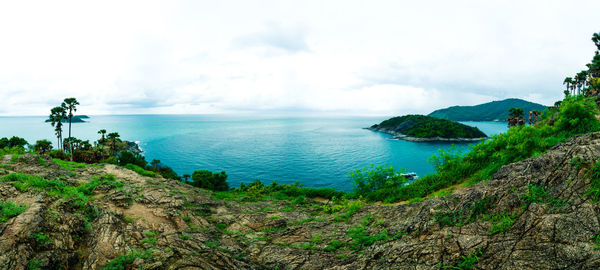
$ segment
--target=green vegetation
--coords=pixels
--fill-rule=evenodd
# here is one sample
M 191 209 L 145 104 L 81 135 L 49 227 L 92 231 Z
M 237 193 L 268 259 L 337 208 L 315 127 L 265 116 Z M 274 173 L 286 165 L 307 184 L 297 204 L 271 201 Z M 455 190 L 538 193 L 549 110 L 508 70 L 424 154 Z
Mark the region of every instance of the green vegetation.
M 560 142 L 566 141 L 576 135 L 600 130 L 600 123 L 595 117 L 598 111 L 594 98 L 578 95 L 565 98 L 558 109 L 545 112 L 535 126 L 518 126 L 511 128 L 505 133 L 499 134 L 486 141 L 473 146 L 467 153 L 458 152 L 454 149 L 440 150 L 439 154 L 429 159 L 436 170 L 436 173 L 425 176 L 409 184 L 398 187 L 383 187 L 364 196 L 368 200 L 376 200 L 388 202 L 407 200 L 426 196 L 441 189 L 465 182 L 472 184 L 491 178 L 503 165 L 523 160 L 530 157 L 538 155 Z
M 205 170 L 199 170 L 192 173 L 192 178 L 193 182 L 191 184 L 194 186 L 211 190 L 216 191 L 226 191 L 230 188 L 226 180 L 228 175 L 223 171 L 219 173 L 215 173 Z
M 365 196 L 374 191 L 384 188 L 397 188 L 406 183 L 407 179 L 398 172 L 391 166 L 372 165 L 361 169 L 356 169 L 349 173 L 350 178 L 354 184 L 354 190 L 357 195 Z
M 381 129 L 392 130 L 411 137 L 422 138 L 432 138 L 437 137 L 453 139 L 454 138 L 483 138 L 487 136 L 477 128 L 469 126 L 452 121 L 428 116 L 418 115 L 404 115 L 406 116 L 395 117 L 391 118 L 371 127 L 375 129 Z
M 1 138 L 0 139 L 0 149 L 11 148 L 19 148 L 23 149 L 28 143 L 25 139 L 18 137 L 14 136 L 10 138 L 11 139 L 5 137 Z
M 474 269 L 476 264 L 480 261 L 478 256 L 484 255 L 480 248 L 476 251 L 471 253 L 466 256 L 462 256 L 462 261 L 461 261 L 455 266 L 440 266 L 441 269 L 450 269 L 461 270 Z
M 358 251 L 365 247 L 370 246 L 377 242 L 382 241 L 386 241 L 390 239 L 386 230 L 383 230 L 379 233 L 373 235 L 369 233 L 365 226 L 356 226 L 349 229 L 347 234 L 352 240 L 348 244 L 351 249 Z
M 137 173 L 142 176 L 151 177 L 155 177 L 155 173 L 151 171 L 146 170 L 134 164 L 127 164 L 123 167 L 129 169 Z
M 8 201 L 0 201 L 0 223 L 6 222 L 7 221 L 11 218 L 16 216 L 22 213 L 28 208 L 24 205 L 18 205 L 12 202 Z
M 103 270 L 123 270 L 130 269 L 131 263 L 132 265 L 136 258 L 140 258 L 145 260 L 149 260 L 153 257 L 151 249 L 146 250 L 142 250 L 132 249 L 127 254 L 121 255 L 111 260 L 105 264 Z
M 590 197 L 593 202 L 599 202 L 600 200 L 600 162 L 596 162 L 592 167 L 588 173 L 588 174 L 590 181 L 590 186 L 586 194 L 589 198 Z
M 495 101 L 473 106 L 455 106 L 443 109 L 436 110 L 428 115 L 434 117 L 456 121 L 504 121 L 509 115 L 508 113 L 510 108 L 522 108 L 525 114 L 528 116 L 530 111 L 545 111 L 546 106 L 539 104 L 530 102 L 520 99 L 511 98 L 499 101 Z
M 492 215 L 488 220 L 492 222 L 492 226 L 488 232 L 489 235 L 493 235 L 502 233 L 510 229 L 518 217 L 515 215 L 510 215 L 507 213 L 503 213 L 500 215 Z

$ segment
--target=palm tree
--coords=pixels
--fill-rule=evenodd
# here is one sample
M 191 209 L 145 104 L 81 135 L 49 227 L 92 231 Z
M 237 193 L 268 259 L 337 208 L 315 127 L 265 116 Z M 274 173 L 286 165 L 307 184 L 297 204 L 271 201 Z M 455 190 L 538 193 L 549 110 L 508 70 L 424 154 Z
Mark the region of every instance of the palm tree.
M 104 129 L 102 129 L 98 131 L 98 134 L 101 134 L 101 139 L 99 141 L 100 144 L 103 144 L 105 140 L 105 134 L 108 132 Z
M 108 141 L 111 142 L 111 150 L 115 151 L 116 143 L 117 141 L 120 136 L 117 132 L 114 132 L 107 134 Z
M 573 78 L 569 77 L 566 77 L 564 80 L 563 85 L 567 84 L 566 85 L 568 91 L 569 90 L 571 85 L 573 84 Z
M 69 138 L 71 138 L 71 123 L 72 125 L 73 112 L 76 112 L 77 109 L 76 106 L 81 104 L 75 99 L 77 98 L 65 98 L 64 101 L 61 106 L 67 111 L 70 113 L 68 113 L 69 125 Z M 71 148 L 70 145 L 69 148 Z M 71 151 L 71 149 L 68 150 Z
M 62 107 L 55 107 L 51 109 L 51 113 L 49 117 L 50 122 L 53 127 L 55 127 L 55 133 L 57 137 L 59 150 L 62 143 L 62 122 L 66 117 L 66 110 Z

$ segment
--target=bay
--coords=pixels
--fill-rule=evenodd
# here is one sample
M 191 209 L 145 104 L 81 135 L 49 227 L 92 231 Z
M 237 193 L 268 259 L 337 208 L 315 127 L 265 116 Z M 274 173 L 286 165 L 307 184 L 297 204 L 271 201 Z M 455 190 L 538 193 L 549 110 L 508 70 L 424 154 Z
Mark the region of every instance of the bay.
M 118 132 L 124 140 L 137 141 L 143 149 L 147 160 L 158 159 L 172 168 L 179 174 L 191 174 L 196 170 L 226 171 L 231 188 L 236 187 L 242 182 L 250 182 L 257 178 L 267 184 L 273 181 L 284 183 L 293 183 L 297 181 L 307 187 L 327 187 L 347 191 L 353 189 L 347 172 L 373 164 L 387 164 L 423 176 L 435 171 L 427 160 L 441 149 L 452 147 L 452 143 L 424 142 L 411 142 L 391 139 L 389 135 L 362 129 L 390 117 L 293 117 L 214 115 L 116 115 L 112 116 L 91 116 L 87 123 L 73 123 L 72 135 L 81 139 L 93 141 L 99 139 L 98 130 L 105 129 L 109 132 Z M 32 143 L 40 139 L 47 139 L 56 144 L 53 128 L 43 120 L 47 117 L 0 117 L 0 137 L 20 136 Z M 503 132 L 507 129 L 505 122 L 462 122 L 477 127 L 489 136 Z M 455 146 L 457 150 L 466 150 L 475 143 L 462 143 Z M 64 138 L 68 132 L 66 128 Z

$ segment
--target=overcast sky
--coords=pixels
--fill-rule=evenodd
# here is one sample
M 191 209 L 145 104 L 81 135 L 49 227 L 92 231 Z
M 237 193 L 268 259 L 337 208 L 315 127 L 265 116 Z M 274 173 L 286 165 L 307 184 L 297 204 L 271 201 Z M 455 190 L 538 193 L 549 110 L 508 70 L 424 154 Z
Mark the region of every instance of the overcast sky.
M 562 97 L 562 79 L 583 69 L 593 55 L 592 33 L 600 31 L 600 1 L 455 1 L 322 1 L 248 1 L 77 1 L 2 1 L 0 7 L 0 115 L 45 115 L 65 97 L 76 97 L 81 103 L 80 112 L 86 114 L 223 113 L 314 113 L 360 115 L 396 115 L 408 113 L 427 113 L 439 108 L 455 105 L 470 105 L 512 97 L 521 98 L 548 105 Z

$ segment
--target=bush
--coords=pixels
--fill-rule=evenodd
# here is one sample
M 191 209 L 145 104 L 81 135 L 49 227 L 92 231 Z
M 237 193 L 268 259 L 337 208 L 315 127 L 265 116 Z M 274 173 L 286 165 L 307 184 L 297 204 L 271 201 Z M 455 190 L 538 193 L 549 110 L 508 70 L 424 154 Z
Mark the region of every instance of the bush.
M 144 168 L 147 166 L 147 162 L 144 157 L 143 155 L 137 154 L 137 155 L 132 153 L 128 151 L 123 151 L 118 154 L 117 159 L 118 157 L 118 165 L 123 166 L 127 165 L 128 164 L 133 164 L 142 168 Z
M 52 149 L 52 144 L 50 141 L 46 140 L 38 140 L 34 146 L 33 148 L 34 150 L 35 151 L 41 154 L 44 154 Z
M 54 159 L 66 160 L 68 159 L 68 155 L 64 152 L 61 150 L 50 150 L 48 153 L 49 156 Z
M 91 164 L 96 163 L 102 160 L 104 156 L 101 152 L 97 151 L 83 150 L 77 150 L 73 151 L 73 161 Z
M 230 188 L 226 180 L 228 175 L 223 171 L 219 173 L 215 173 L 205 170 L 199 170 L 192 173 L 192 178 L 193 182 L 191 184 L 194 186 L 211 190 L 216 191 L 226 191 Z
M 356 169 L 349 173 L 349 175 L 354 184 L 354 190 L 356 194 L 364 196 L 374 191 L 381 189 L 397 188 L 406 182 L 408 180 L 398 172 L 396 172 L 394 168 L 390 166 L 375 165 L 371 165 L 362 169 Z

